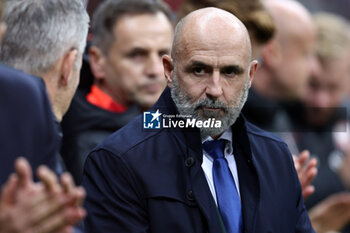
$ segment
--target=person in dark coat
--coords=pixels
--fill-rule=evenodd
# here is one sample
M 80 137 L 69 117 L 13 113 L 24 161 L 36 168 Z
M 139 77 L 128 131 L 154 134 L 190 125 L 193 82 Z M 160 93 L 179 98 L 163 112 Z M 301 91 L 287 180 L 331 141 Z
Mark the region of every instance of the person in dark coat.
M 71 177 L 67 174 L 62 175 L 62 187 L 55 175 L 48 168 L 55 170 L 57 162 L 56 153 L 59 149 L 59 142 L 52 111 L 43 80 L 39 78 L 0 64 L 0 156 L 1 160 L 0 169 L 0 184 L 2 188 L 0 195 L 0 233 L 20 233 L 25 231 L 38 232 L 51 232 L 60 233 L 67 232 L 71 227 L 85 216 L 86 212 L 79 205 L 73 204 L 71 200 L 82 201 L 86 193 L 81 188 L 75 188 Z M 35 181 L 40 179 L 41 183 L 33 183 L 31 168 L 39 172 L 34 174 Z M 62 188 L 70 192 L 69 194 L 57 190 Z M 49 189 L 42 189 L 44 185 Z M 54 188 L 56 193 L 51 193 Z M 39 214 L 38 207 L 41 210 Z
M 6 181 L 4 188 L 1 193 L 0 208 L 0 232 L 31 232 L 54 233 L 71 232 L 74 224 L 87 215 L 81 204 L 86 192 L 80 187 L 75 187 L 71 176 L 67 173 L 62 175 L 59 182 L 57 177 L 49 168 L 60 174 L 62 170 L 57 162 L 57 156 L 59 148 L 59 133 L 55 123 L 60 120 L 68 107 L 79 81 L 79 72 L 81 64 L 81 55 L 85 46 L 89 19 L 81 0 L 33 0 L 6 1 L 4 20 L 0 25 L 1 37 L 7 25 L 7 32 L 2 39 L 0 61 L 12 67 L 42 78 L 41 79 L 1 65 L 0 70 L 0 136 L 1 144 L 0 153 L 1 159 L 0 172 L 2 185 Z M 25 160 L 16 158 L 20 156 L 25 157 L 37 173 L 40 182 L 34 184 L 30 165 Z M 10 175 L 13 169 L 15 159 L 16 161 L 16 171 Z M 4 3 L 0 1 L 0 10 Z M 40 164 L 47 165 L 37 168 Z
M 39 77 L 43 80 L 46 86 L 47 93 L 53 114 L 49 114 L 54 119 L 56 124 L 58 141 L 60 141 L 61 135 L 60 123 L 70 104 L 79 82 L 79 75 L 82 61 L 82 56 L 86 43 L 86 38 L 88 30 L 89 19 L 86 11 L 80 0 L 74 1 L 58 1 L 52 0 L 43 2 L 33 1 L 12 1 L 7 3 L 7 9 L 4 17 L 4 21 L 7 25 L 7 30 L 1 45 L 0 61 L 9 66 Z M 56 152 L 57 164 L 54 170 L 58 174 L 62 174 L 64 170 L 64 165 L 58 148 Z M 65 18 L 68 20 L 61 20 Z
M 301 189 L 291 155 L 286 144 L 271 134 L 263 131 L 246 121 L 240 112 L 246 100 L 257 65 L 257 60 L 251 60 L 251 46 L 247 29 L 236 17 L 225 11 L 215 8 L 205 8 L 193 12 L 179 22 L 176 28 L 171 57 L 163 56 L 163 64 L 168 86 L 152 110 L 143 114 L 109 137 L 91 152 L 85 164 L 83 184 L 87 191 L 87 199 L 85 205 L 89 213 L 85 223 L 85 232 L 150 232 L 154 233 L 173 232 L 207 232 L 212 233 L 227 232 L 231 233 L 256 232 L 314 232 L 304 206 Z
M 166 86 L 166 81 L 163 76 L 163 70 L 161 58 L 164 54 L 169 54 L 173 36 L 173 27 L 171 21 L 169 8 L 161 1 L 135 0 L 125 0 L 119 1 L 109 0 L 102 3 L 94 14 L 92 22 L 92 43 L 84 60 L 83 71 L 81 75 L 82 84 L 73 99 L 72 104 L 62 123 L 63 134 L 62 155 L 67 165 L 67 169 L 72 173 L 76 183 L 80 184 L 82 179 L 84 163 L 86 158 L 90 151 L 108 136 L 125 125 L 144 110 L 150 108 L 157 100 Z

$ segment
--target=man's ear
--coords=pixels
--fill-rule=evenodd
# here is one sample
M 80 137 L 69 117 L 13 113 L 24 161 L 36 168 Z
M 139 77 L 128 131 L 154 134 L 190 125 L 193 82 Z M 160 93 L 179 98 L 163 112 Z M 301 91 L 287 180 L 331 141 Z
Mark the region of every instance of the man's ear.
M 61 79 L 63 87 L 68 85 L 71 74 L 72 70 L 73 72 L 74 67 L 77 57 L 78 53 L 76 49 L 72 49 L 74 50 L 71 50 L 67 53 L 64 56 L 62 61 L 61 70 Z
M 174 70 L 173 61 L 169 55 L 164 55 L 162 58 L 162 60 L 164 71 L 165 79 L 166 77 L 168 85 L 171 89 L 172 86 L 173 80 L 173 74 Z
M 91 46 L 89 49 L 89 57 L 90 67 L 92 72 L 94 76 L 97 80 L 103 79 L 105 76 L 105 72 L 104 68 L 106 59 L 105 58 L 104 54 L 102 52 L 99 48 L 95 46 Z
M 263 47 L 261 55 L 265 66 L 266 64 L 268 67 L 272 67 L 273 69 L 279 66 L 283 58 L 282 57 L 282 50 L 281 46 L 277 40 L 278 39 L 274 38 L 271 40 Z
M 256 60 L 254 60 L 250 62 L 250 68 L 248 76 L 249 74 L 249 88 L 250 88 L 255 74 L 258 68 L 258 61 Z

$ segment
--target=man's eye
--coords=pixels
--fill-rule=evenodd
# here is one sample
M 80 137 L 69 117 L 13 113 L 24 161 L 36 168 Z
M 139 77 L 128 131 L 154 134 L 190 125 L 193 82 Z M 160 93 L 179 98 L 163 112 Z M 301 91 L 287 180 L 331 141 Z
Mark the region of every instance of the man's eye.
M 140 52 L 134 52 L 130 54 L 131 59 L 132 58 L 136 58 L 141 57 L 144 55 Z
M 236 71 L 234 68 L 227 68 L 223 70 L 223 73 L 224 75 L 232 77 L 236 75 L 237 72 Z
M 132 59 L 137 61 L 142 60 L 147 56 L 147 52 L 143 51 L 135 50 L 137 51 L 133 51 L 128 54 L 128 57 Z
M 205 74 L 205 69 L 201 67 L 197 67 L 193 68 L 193 73 L 196 75 L 201 75 Z

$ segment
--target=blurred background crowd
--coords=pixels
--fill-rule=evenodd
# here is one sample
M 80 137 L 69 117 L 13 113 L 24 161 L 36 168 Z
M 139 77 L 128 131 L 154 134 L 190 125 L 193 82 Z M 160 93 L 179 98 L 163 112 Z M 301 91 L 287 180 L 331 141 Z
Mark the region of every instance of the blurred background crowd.
M 243 113 L 248 120 L 266 130 L 273 132 L 286 141 L 292 153 L 302 187 L 305 204 L 316 232 L 350 232 L 350 130 L 349 126 L 350 90 L 350 0 L 297 0 L 164 0 L 120 1 L 104 0 L 8 0 L 3 2 L 3 36 L 0 54 L 0 63 L 25 72 L 36 82 L 34 93 L 26 95 L 23 100 L 13 93 L 20 90 L 19 84 L 2 83 L 1 76 L 23 76 L 10 68 L 0 66 L 0 129 L 1 183 L 4 187 L 0 205 L 0 232 L 23 232 L 20 227 L 12 228 L 10 218 L 20 214 L 21 205 L 29 206 L 19 198 L 28 193 L 41 193 L 43 205 L 51 206 L 45 199 L 55 200 L 68 199 L 60 207 L 42 214 L 52 217 L 53 227 L 41 217 L 33 224 L 28 220 L 22 227 L 41 226 L 43 232 L 63 232 L 83 218 L 86 214 L 79 204 L 85 195 L 81 187 L 74 186 L 73 181 L 78 185 L 82 183 L 84 162 L 90 151 L 112 133 L 149 108 L 156 102 L 166 85 L 161 59 L 162 55 L 170 53 L 175 22 L 194 10 L 210 6 L 224 9 L 236 15 L 247 27 L 253 47 L 253 57 L 260 62 Z M 46 88 L 49 99 L 40 99 L 38 104 L 24 102 Z M 18 156 L 25 156 L 34 170 L 40 169 L 32 182 L 29 164 L 22 160 L 18 161 L 14 170 L 12 165 Z M 40 117 L 45 116 L 51 119 L 42 119 L 30 113 L 39 106 L 44 106 Z M 76 213 L 73 218 L 62 211 L 69 208 Z M 6 211 L 14 207 L 18 210 L 6 215 Z M 15 129 L 19 132 L 13 135 L 8 134 Z M 34 197 L 31 203 L 40 203 Z M 88 30 L 88 14 L 90 18 L 90 26 Z M 17 135 L 28 135 L 22 139 Z M 43 168 L 38 165 L 43 164 L 49 166 Z M 38 140 L 33 140 L 32 132 Z M 74 230 L 81 231 L 77 225 Z M 61 177 L 59 182 L 56 175 Z

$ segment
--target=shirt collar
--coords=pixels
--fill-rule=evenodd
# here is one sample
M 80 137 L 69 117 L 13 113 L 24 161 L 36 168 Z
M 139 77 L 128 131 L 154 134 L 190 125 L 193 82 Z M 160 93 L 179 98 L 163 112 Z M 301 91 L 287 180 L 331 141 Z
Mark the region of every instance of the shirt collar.
M 225 154 L 229 154 L 228 155 L 233 153 L 232 138 L 232 130 L 230 126 L 217 140 L 221 139 L 224 140 L 225 140 Z M 208 136 L 208 137 L 203 140 L 202 139 L 202 144 L 207 141 L 213 141 L 214 139 L 212 137 Z M 227 143 L 228 142 L 230 143 Z

